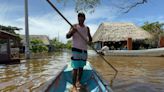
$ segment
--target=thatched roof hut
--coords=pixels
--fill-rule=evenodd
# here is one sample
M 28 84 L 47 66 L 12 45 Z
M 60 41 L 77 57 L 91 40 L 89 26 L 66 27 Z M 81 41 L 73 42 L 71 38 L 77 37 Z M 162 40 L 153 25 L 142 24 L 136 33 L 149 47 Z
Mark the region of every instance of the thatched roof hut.
M 116 42 L 121 41 L 125 41 L 129 38 L 132 38 L 134 40 L 142 40 L 147 38 L 151 38 L 152 37 L 151 34 L 144 30 L 139 27 L 138 27 L 132 23 L 110 23 L 104 22 L 106 23 L 102 23 L 99 27 L 96 32 L 93 36 L 93 42 L 99 42 L 114 41 Z

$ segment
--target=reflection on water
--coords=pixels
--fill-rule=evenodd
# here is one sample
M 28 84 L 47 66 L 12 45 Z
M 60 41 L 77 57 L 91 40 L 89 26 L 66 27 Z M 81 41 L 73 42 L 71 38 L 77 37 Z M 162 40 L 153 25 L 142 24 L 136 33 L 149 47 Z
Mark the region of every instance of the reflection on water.
M 31 91 L 51 79 L 65 66 L 69 59 L 70 55 L 69 53 L 64 52 L 62 53 L 56 53 L 51 55 L 50 54 L 51 58 L 39 59 L 35 59 L 26 61 L 25 63 L 12 65 L 0 65 L 0 92 L 8 92 L 12 91 L 17 92 L 22 92 L 26 91 L 27 92 Z
M 164 61 L 163 57 L 113 57 L 107 56 L 109 57 L 104 57 L 114 66 L 116 67 L 119 72 L 117 77 L 114 81 L 112 85 L 114 92 L 164 92 Z M 18 92 L 28 92 L 32 91 L 36 89 L 45 83 L 49 80 L 56 76 L 56 75 L 70 60 L 71 54 L 67 52 L 63 52 L 61 53 L 57 53 L 49 55 L 47 58 L 43 59 L 37 59 L 29 60 L 25 63 L 13 65 L 0 65 L 0 92 L 11 92 L 9 91 Z M 110 82 L 111 79 L 113 78 L 114 72 L 101 58 L 94 53 L 90 51 L 89 54 L 89 60 L 96 69 L 106 80 Z

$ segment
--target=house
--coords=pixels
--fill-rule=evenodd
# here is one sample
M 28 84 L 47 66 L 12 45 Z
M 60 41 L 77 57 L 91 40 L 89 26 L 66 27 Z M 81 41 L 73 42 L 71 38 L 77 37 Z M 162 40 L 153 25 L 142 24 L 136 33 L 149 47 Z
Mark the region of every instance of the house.
M 152 37 L 150 33 L 144 30 L 139 27 L 138 27 L 132 23 L 122 23 L 118 22 L 114 23 L 110 22 L 104 22 L 103 24 L 102 22 L 93 36 L 94 47 L 97 49 L 101 49 L 104 45 L 107 45 L 110 49 L 117 50 L 126 48 L 131 49 L 135 46 L 132 46 L 133 42 L 141 40 L 148 39 Z
M 54 47 L 50 44 L 50 40 L 48 36 L 46 35 L 30 35 L 30 40 L 33 39 L 37 39 L 42 41 L 44 43 L 40 45 L 47 46 L 48 48 L 48 50 L 49 52 L 54 51 Z M 22 40 L 21 41 L 22 48 L 21 46 L 21 52 L 23 52 L 24 54 L 25 50 L 25 41 L 26 43 L 25 39 L 25 35 L 22 35 L 20 36 Z
M 5 30 L 0 30 L 0 64 L 14 63 L 18 63 L 20 62 L 19 51 L 20 39 L 18 35 L 4 31 Z

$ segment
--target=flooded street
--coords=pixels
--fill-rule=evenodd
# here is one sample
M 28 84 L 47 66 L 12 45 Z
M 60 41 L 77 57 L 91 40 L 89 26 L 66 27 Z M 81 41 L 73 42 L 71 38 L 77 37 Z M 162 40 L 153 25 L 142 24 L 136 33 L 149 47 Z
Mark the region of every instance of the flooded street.
M 118 74 L 116 78 L 111 85 L 112 85 L 112 90 L 113 88 L 114 92 L 164 92 L 164 57 L 117 57 L 107 56 L 109 57 L 104 57 L 118 70 Z M 104 78 L 110 82 L 113 77 L 114 73 L 115 73 L 108 64 L 103 61 L 102 60 L 100 57 L 91 57 L 90 60 L 92 63 L 92 64 L 96 69 Z
M 34 59 L 26 61 L 25 63 L 12 65 L 0 65 L 0 92 L 11 92 L 9 91 L 18 92 L 30 92 L 36 89 L 43 84 L 49 80 L 55 77 L 58 72 L 66 65 L 71 54 L 66 53 L 62 52 L 64 53 L 57 53 L 47 56 L 47 58 L 43 59 Z
M 164 57 L 114 57 L 110 56 L 104 57 L 119 71 L 115 81 L 114 79 L 111 85 L 111 79 L 112 79 L 115 72 L 112 69 L 109 65 L 102 60 L 99 56 L 94 53 L 90 51 L 89 54 L 89 59 L 88 59 L 94 67 L 104 78 L 106 80 L 110 83 L 114 92 L 164 92 Z M 24 63 L 12 65 L 0 65 L 0 92 L 29 92 L 33 91 L 45 83 L 49 80 L 56 76 L 57 73 L 70 61 L 71 53 L 65 52 L 60 52 L 62 53 L 57 53 L 49 55 L 47 58 L 43 59 L 35 59 L 27 61 Z

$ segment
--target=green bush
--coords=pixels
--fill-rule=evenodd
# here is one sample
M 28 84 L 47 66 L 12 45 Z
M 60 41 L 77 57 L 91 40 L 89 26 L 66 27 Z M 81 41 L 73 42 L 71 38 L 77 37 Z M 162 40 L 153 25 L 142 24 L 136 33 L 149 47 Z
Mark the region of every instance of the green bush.
M 30 42 L 30 50 L 35 53 L 42 52 L 47 52 L 48 51 L 48 47 L 46 45 L 45 47 L 42 40 L 34 39 L 32 39 Z

